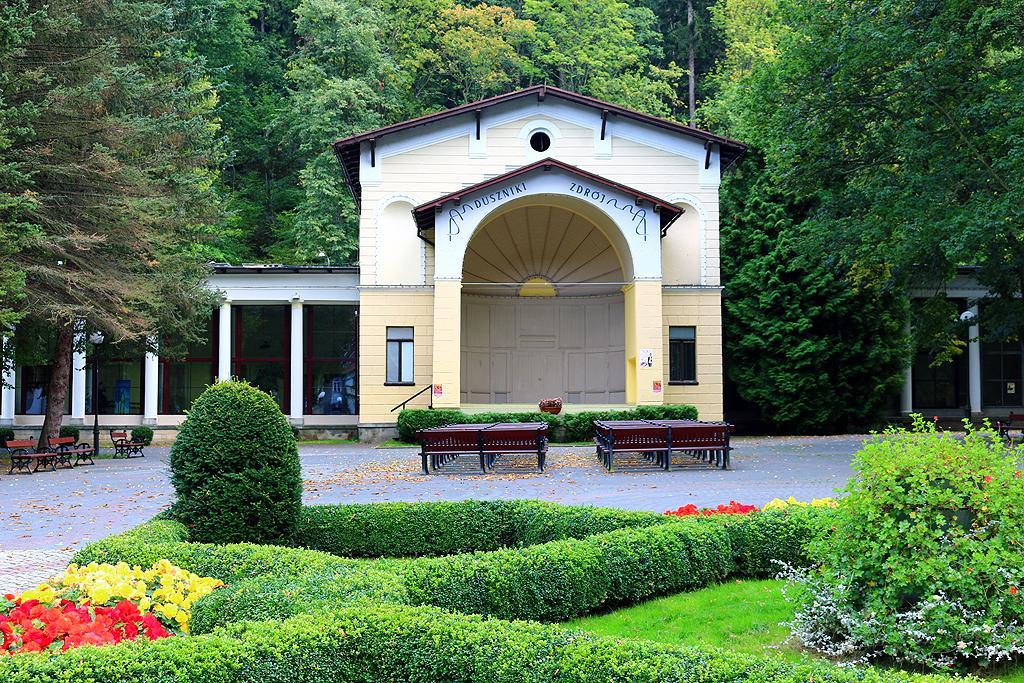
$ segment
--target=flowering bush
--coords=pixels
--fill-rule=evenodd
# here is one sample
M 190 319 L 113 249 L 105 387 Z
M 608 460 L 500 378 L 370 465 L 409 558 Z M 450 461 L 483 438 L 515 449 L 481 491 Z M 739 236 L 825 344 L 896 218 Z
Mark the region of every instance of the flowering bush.
M 147 570 L 121 562 L 115 565 L 91 563 L 85 566 L 70 565 L 63 574 L 21 595 L 22 602 L 35 600 L 44 605 L 55 605 L 65 600 L 79 606 L 115 605 L 127 600 L 136 605 L 143 612 L 153 612 L 170 630 L 188 633 L 191 609 L 195 602 L 223 584 L 216 579 L 199 576 L 178 567 L 163 559 Z
M 790 507 L 835 507 L 839 504 L 837 500 L 829 497 L 812 499 L 810 502 L 800 501 L 796 500 L 792 495 L 787 499 L 774 498 L 764 506 L 763 510 L 783 510 Z
M 35 599 L 23 601 L 7 594 L 0 602 L 0 655 L 42 651 L 62 651 L 83 645 L 98 645 L 115 644 L 125 640 L 134 640 L 141 636 L 151 639 L 165 638 L 172 635 L 152 613 L 139 611 L 138 606 L 128 600 L 122 600 L 113 606 L 76 605 L 73 601 L 60 599 L 51 607 Z
M 729 505 L 721 504 L 714 508 L 699 508 L 693 504 L 689 504 L 680 507 L 675 510 L 668 510 L 663 514 L 667 515 L 681 517 L 690 516 L 708 516 L 722 514 L 746 514 L 759 511 L 757 507 L 753 505 L 745 505 L 734 501 L 730 501 Z
M 1024 483 L 1018 474 L 1017 455 L 989 430 L 969 431 L 963 436 L 939 432 L 918 417 L 912 431 L 894 430 L 865 445 L 853 462 L 858 476 L 847 485 L 843 504 L 830 513 L 825 533 L 810 545 L 810 554 L 817 567 L 791 574 L 787 594 L 797 605 L 792 632 L 808 646 L 831 655 L 887 656 L 899 662 L 947 670 L 982 666 L 1024 654 L 1024 600 L 1020 589 L 1024 584 Z

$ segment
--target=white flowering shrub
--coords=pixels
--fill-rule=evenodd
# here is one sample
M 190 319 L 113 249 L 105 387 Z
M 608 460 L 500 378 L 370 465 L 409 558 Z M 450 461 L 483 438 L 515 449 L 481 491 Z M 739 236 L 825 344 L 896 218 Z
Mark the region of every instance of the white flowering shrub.
M 791 631 L 806 646 L 830 656 L 857 659 L 884 657 L 902 664 L 945 670 L 964 670 L 1024 656 L 1024 488 L 1017 452 L 1010 450 L 990 430 L 968 430 L 966 435 L 939 432 L 917 417 L 913 429 L 886 432 L 864 446 L 855 459 L 856 477 L 846 486 L 846 496 L 809 550 L 813 564 L 809 570 L 786 569 L 787 597 L 798 606 Z

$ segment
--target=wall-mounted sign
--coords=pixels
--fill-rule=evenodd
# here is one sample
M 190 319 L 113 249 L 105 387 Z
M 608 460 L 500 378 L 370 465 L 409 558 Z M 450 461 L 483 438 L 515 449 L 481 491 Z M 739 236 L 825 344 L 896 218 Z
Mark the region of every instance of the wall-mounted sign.
M 644 368 L 649 368 L 653 367 L 653 351 L 650 349 L 640 349 L 638 352 L 638 366 Z
M 439 397 L 443 395 L 443 386 L 440 384 L 434 384 L 432 391 L 434 397 Z
M 654 393 L 662 393 L 663 389 L 663 385 L 661 380 L 654 380 L 652 383 L 652 389 Z

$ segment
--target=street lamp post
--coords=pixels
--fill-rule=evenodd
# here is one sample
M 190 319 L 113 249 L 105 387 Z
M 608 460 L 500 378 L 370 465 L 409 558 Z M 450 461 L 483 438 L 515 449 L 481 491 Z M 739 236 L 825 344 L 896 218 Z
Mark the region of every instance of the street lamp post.
M 95 457 L 99 455 L 99 427 L 98 423 L 99 405 L 98 376 L 98 370 L 99 358 L 98 349 L 104 340 L 103 332 L 95 331 L 90 336 L 90 340 L 93 346 L 92 371 L 92 407 L 94 415 L 93 441 L 94 453 Z

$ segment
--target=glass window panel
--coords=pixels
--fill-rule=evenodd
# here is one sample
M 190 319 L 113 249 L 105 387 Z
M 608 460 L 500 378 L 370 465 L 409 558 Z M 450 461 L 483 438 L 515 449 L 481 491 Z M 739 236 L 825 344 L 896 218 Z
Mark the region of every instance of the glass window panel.
M 290 307 L 281 305 L 267 306 L 256 305 L 234 306 L 232 310 L 239 319 L 235 330 L 238 336 L 236 349 L 240 358 L 257 359 L 285 358 L 287 354 L 287 345 L 290 334 L 287 325 L 290 314 Z
M 99 415 L 140 415 L 143 411 L 143 380 L 144 372 L 142 356 L 138 358 L 114 358 L 110 359 L 100 358 L 98 370 L 98 397 Z M 94 359 L 88 359 L 86 374 L 86 413 L 93 414 L 92 363 Z
M 387 327 L 387 341 L 413 341 L 413 327 Z
M 235 364 L 235 375 L 266 392 L 272 396 L 283 410 L 285 403 L 285 388 L 287 376 L 287 363 L 276 361 L 242 361 Z
M 386 382 L 397 382 L 401 381 L 399 372 L 400 364 L 400 342 L 387 341 L 386 366 Z
M 314 359 L 353 358 L 357 355 L 356 342 L 357 319 L 355 306 L 327 305 L 305 306 L 307 319 L 308 357 Z
M 310 414 L 319 415 L 355 415 L 357 410 L 356 365 L 355 361 L 334 361 L 332 362 L 314 362 L 309 365 L 309 371 L 312 378 L 312 392 L 309 409 Z
M 412 342 L 403 342 L 401 345 L 401 382 L 414 382 L 414 351 Z
M 669 328 L 669 336 L 670 340 L 695 340 L 695 327 L 689 326 L 673 326 Z

